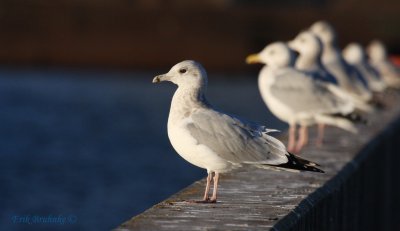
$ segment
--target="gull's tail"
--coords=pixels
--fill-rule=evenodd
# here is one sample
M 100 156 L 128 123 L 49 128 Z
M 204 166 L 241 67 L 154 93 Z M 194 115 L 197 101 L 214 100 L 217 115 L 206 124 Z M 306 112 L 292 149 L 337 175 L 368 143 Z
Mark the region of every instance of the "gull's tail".
M 345 115 L 319 115 L 315 117 L 318 123 L 326 124 L 338 127 L 353 133 L 357 133 L 358 131 L 353 122 L 355 120 L 351 118 L 351 115 L 350 118 L 348 114 L 347 116 Z
M 374 107 L 365 102 L 365 100 L 361 99 L 360 96 L 359 96 L 355 94 L 349 93 L 335 85 L 331 84 L 329 84 L 328 87 L 329 90 L 337 96 L 348 101 L 352 102 L 354 108 L 363 112 L 367 112 L 368 113 L 374 111 Z
M 369 102 L 369 104 L 373 106 L 375 109 L 379 110 L 383 110 L 387 109 L 387 105 L 380 99 L 376 97 L 373 97 Z
M 324 173 L 324 171 L 318 168 L 317 169 L 318 164 L 299 157 L 288 152 L 286 155 L 288 159 L 288 162 L 284 164 L 277 165 L 277 167 L 284 168 L 293 169 L 303 171 L 308 171 Z
M 368 123 L 368 120 L 364 117 L 358 113 L 356 112 L 351 112 L 353 113 L 345 114 L 346 115 L 342 114 L 338 113 L 339 114 L 332 114 L 331 116 L 338 118 L 343 118 L 355 123 L 359 123 L 366 124 Z
M 288 152 L 286 156 L 288 160 L 286 163 L 277 165 L 272 165 L 264 164 L 261 166 L 256 166 L 260 168 L 272 169 L 289 171 L 293 171 L 294 170 L 295 172 L 302 171 L 307 171 L 324 173 L 324 171 L 318 168 L 317 169 L 318 164 L 301 158 Z

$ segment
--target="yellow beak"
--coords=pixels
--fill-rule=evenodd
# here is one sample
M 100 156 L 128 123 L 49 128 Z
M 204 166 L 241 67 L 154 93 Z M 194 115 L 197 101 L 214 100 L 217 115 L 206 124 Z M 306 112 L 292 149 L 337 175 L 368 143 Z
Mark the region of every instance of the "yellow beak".
M 259 63 L 261 62 L 261 60 L 258 54 L 253 54 L 249 55 L 246 59 L 246 63 L 248 64 L 252 64 Z

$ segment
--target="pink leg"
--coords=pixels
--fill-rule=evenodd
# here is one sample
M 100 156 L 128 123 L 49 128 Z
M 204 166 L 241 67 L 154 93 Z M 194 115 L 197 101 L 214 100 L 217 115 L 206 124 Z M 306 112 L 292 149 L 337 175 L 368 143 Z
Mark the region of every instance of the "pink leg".
M 296 125 L 290 125 L 289 129 L 288 140 L 288 144 L 287 149 L 289 152 L 293 152 L 295 151 L 296 135 Z
M 309 140 L 308 131 L 308 127 L 306 126 L 303 127 L 304 131 L 303 130 L 304 133 L 303 146 L 307 145 Z
M 207 175 L 206 182 L 207 182 L 204 195 L 203 200 L 204 201 L 208 201 L 209 199 L 208 195 L 210 188 L 210 184 L 212 177 L 212 172 L 208 172 L 208 177 Z
M 217 199 L 218 182 L 219 180 L 219 173 L 215 172 L 215 174 L 213 180 L 214 181 L 213 194 L 210 200 L 211 203 L 216 203 Z
M 308 133 L 307 126 L 303 125 L 302 124 L 299 130 L 299 136 L 295 150 L 296 154 L 298 154 L 302 149 L 308 141 Z
M 318 124 L 318 134 L 316 142 L 316 146 L 318 147 L 322 147 L 323 143 L 324 136 L 325 124 Z

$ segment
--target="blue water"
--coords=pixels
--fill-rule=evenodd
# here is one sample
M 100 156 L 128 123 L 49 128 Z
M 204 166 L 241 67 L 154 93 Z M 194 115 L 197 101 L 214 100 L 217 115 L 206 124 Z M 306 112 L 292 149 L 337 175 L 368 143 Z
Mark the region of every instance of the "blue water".
M 176 86 L 169 84 L 151 84 L 152 77 L 160 72 L 146 73 L 99 72 L 84 70 L 38 69 L 22 70 L 0 68 L 0 230 L 109 230 L 206 175 L 205 171 L 187 163 L 176 154 L 169 143 L 166 130 L 166 126 L 170 101 Z M 208 98 L 217 107 L 227 112 L 279 129 L 285 128 L 283 124 L 271 116 L 261 100 L 256 83 L 256 76 L 248 76 L 212 78 L 209 79 Z M 63 225 L 61 219 L 52 223 L 48 220 L 37 220 L 48 216 L 66 218 Z

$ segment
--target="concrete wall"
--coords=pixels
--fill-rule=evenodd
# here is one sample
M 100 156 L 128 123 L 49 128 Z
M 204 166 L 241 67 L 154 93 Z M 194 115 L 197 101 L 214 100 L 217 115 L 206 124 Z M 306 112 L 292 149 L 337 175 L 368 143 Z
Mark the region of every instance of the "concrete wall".
M 398 165 L 400 161 L 400 124 L 399 111 L 400 93 L 391 91 L 384 94 L 383 99 L 387 106 L 386 110 L 379 110 L 368 116 L 368 125 L 360 125 L 358 135 L 350 134 L 339 129 L 328 128 L 324 148 L 316 148 L 313 143 L 316 134 L 311 131 L 311 144 L 303 152 L 301 156 L 319 163 L 326 174 L 278 172 L 262 170 L 249 170 L 244 172 L 221 175 L 219 191 L 219 202 L 213 205 L 190 203 L 186 201 L 200 199 L 205 185 L 204 179 L 195 183 L 137 216 L 125 222 L 115 229 L 119 231 L 134 230 L 272 230 L 279 231 L 298 230 L 302 231 L 375 230 L 400 230 L 400 213 L 398 209 L 400 205 L 400 188 L 399 184 L 400 172 Z M 286 136 L 280 138 L 286 141 Z
M 345 166 L 343 170 L 323 187 L 319 189 L 306 198 L 296 209 L 283 219 L 276 224 L 272 230 L 292 230 L 301 231 L 322 230 L 326 231 L 331 230 L 400 230 L 400 212 L 398 208 L 400 207 L 400 170 L 399 166 L 400 160 L 400 118 L 396 121 L 389 125 L 385 131 L 365 146 L 359 155 L 352 161 Z

